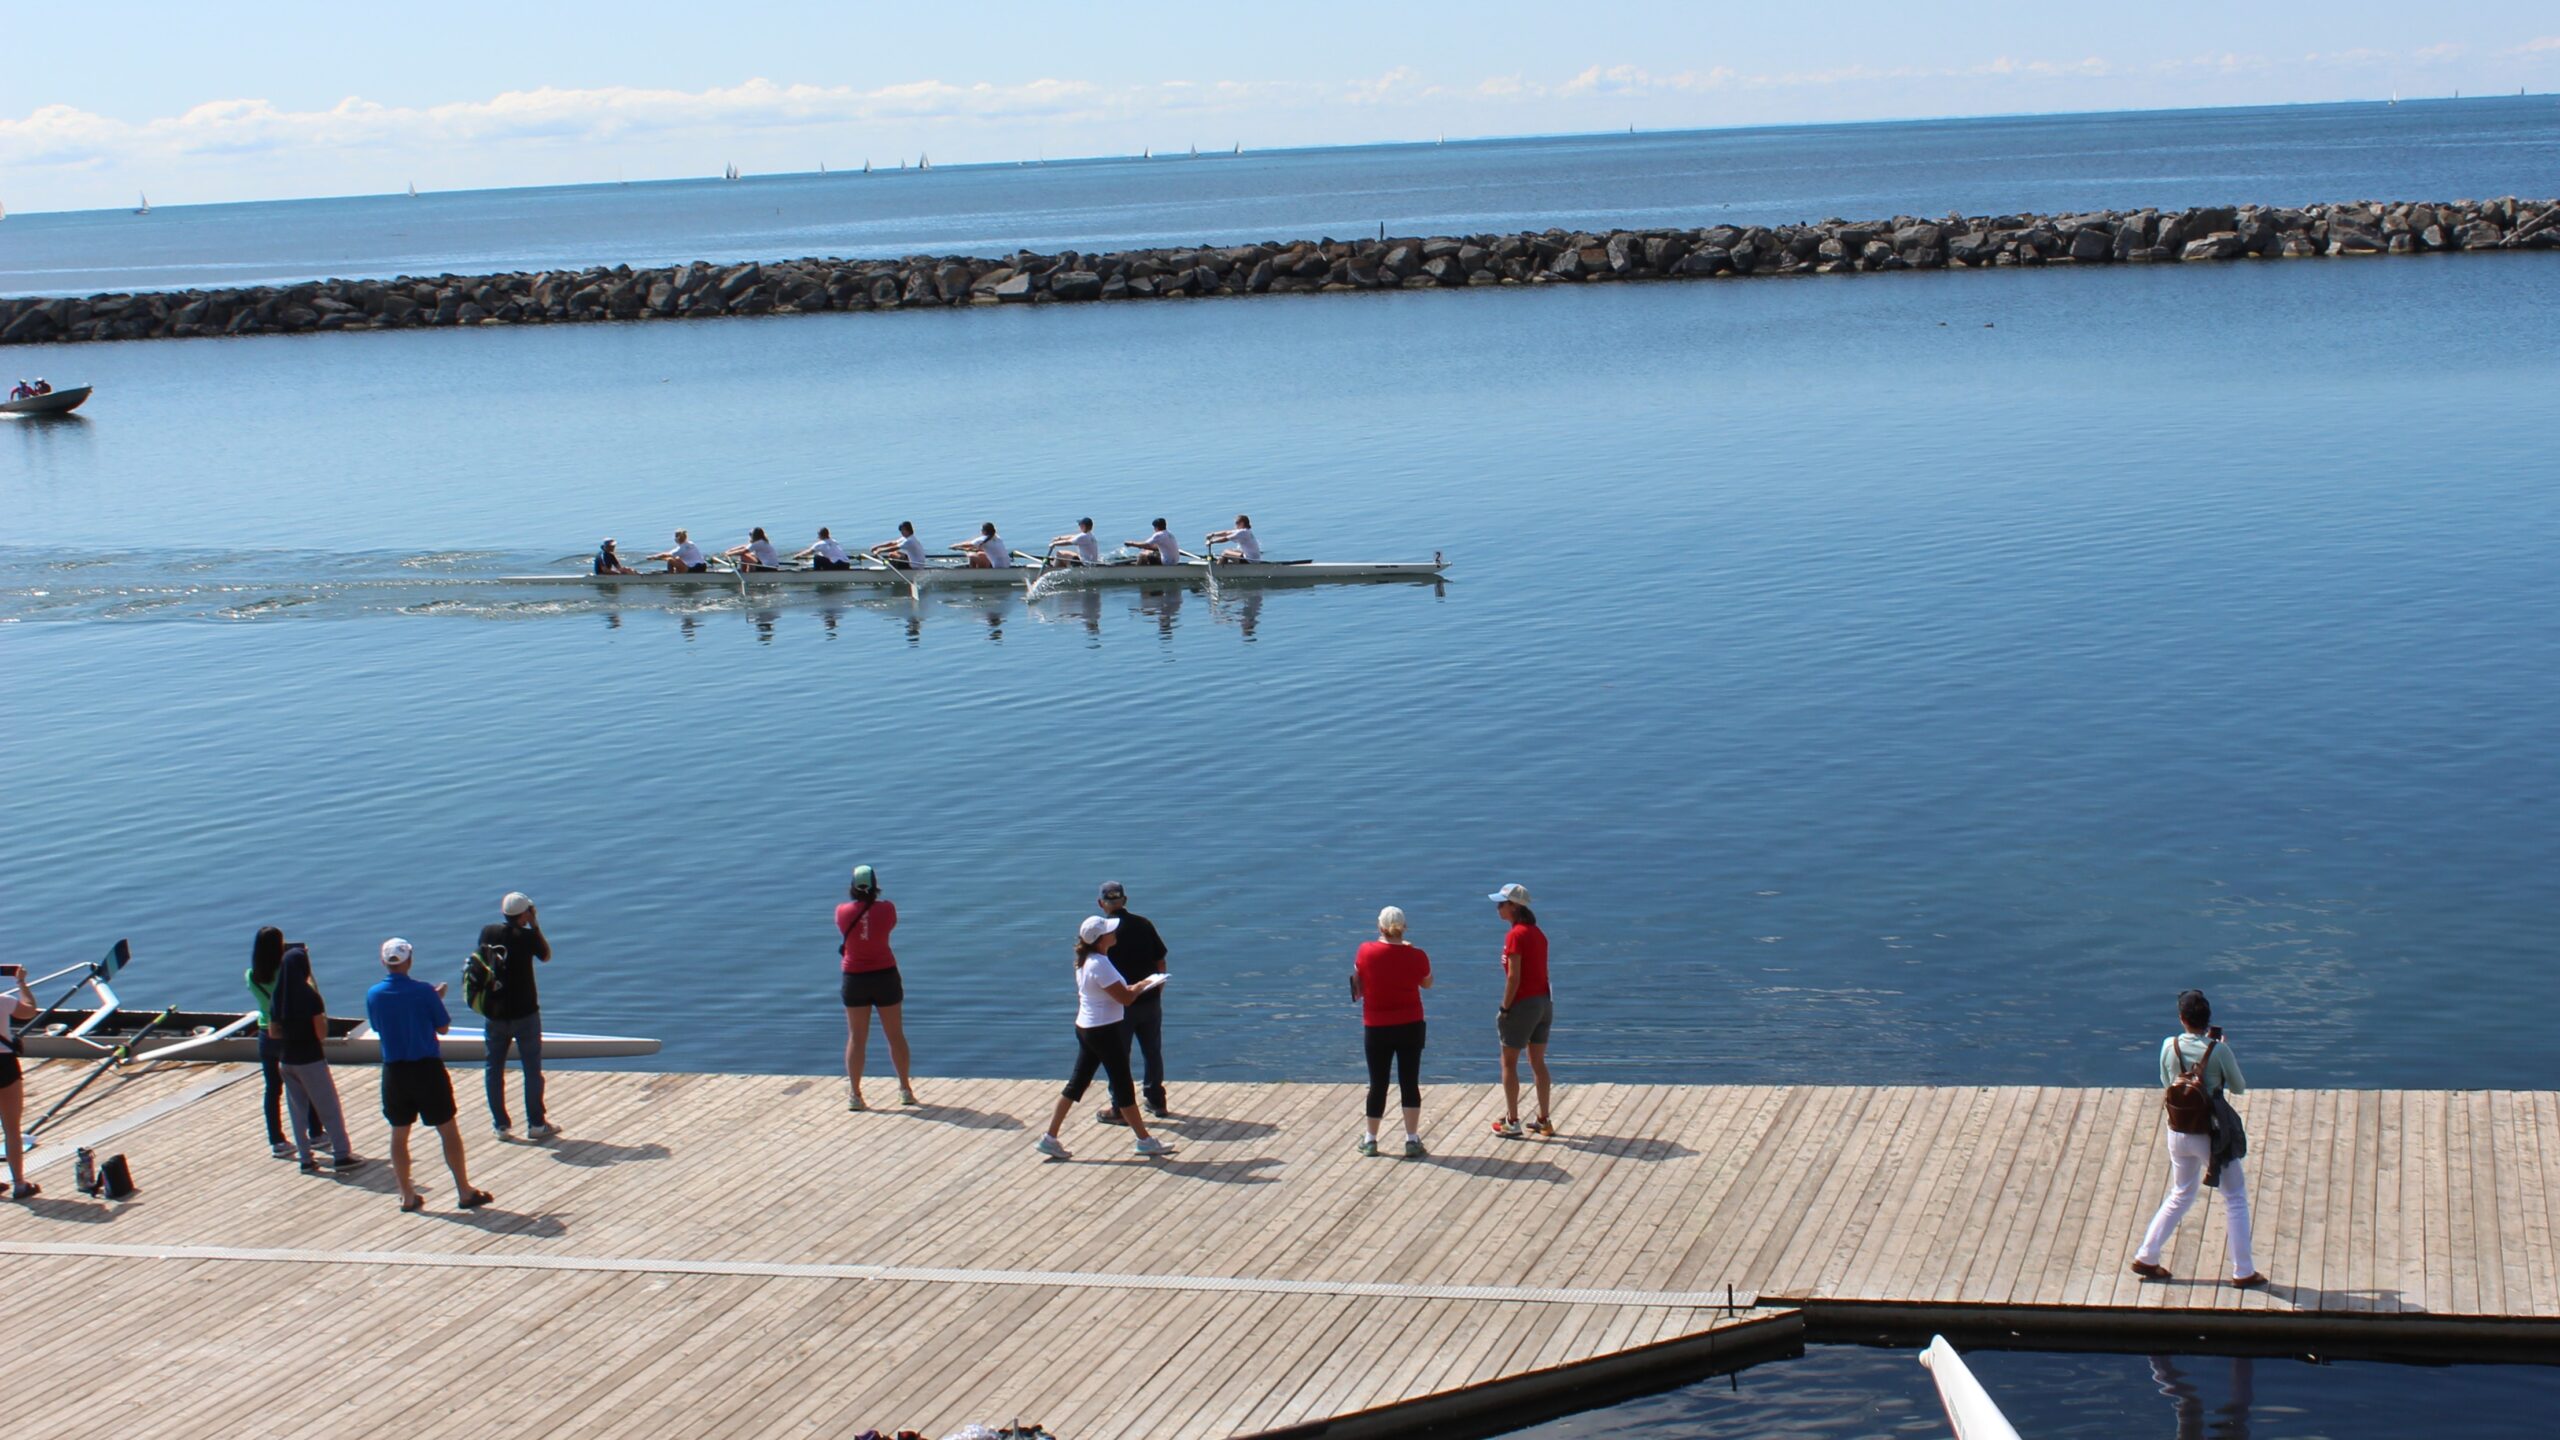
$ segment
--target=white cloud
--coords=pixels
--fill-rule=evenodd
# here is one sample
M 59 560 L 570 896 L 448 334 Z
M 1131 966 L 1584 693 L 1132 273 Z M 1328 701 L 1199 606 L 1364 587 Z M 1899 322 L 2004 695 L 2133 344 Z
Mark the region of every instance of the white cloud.
M 2522 55 L 2560 52 L 2560 35 L 2553 35 L 2534 38 L 2526 41 L 2514 48 L 2510 53 Z

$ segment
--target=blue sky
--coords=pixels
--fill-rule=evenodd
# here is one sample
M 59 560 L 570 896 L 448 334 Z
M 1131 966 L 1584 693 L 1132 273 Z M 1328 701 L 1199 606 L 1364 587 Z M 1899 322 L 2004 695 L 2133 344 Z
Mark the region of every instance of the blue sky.
M 2537 3 L 2059 6 L 2048 3 L 1572 6 L 1490 3 L 1426 7 L 1017 5 L 599 4 L 451 1 L 434 5 L 17 5 L 0 32 L 0 205 L 19 211 L 119 206 L 145 190 L 160 204 L 356 193 L 710 175 L 732 162 L 753 173 L 881 163 L 930 151 L 938 163 L 1210 147 L 1262 147 L 1617 129 L 1657 129 L 2042 111 L 2259 104 L 2560 88 L 2560 5 Z

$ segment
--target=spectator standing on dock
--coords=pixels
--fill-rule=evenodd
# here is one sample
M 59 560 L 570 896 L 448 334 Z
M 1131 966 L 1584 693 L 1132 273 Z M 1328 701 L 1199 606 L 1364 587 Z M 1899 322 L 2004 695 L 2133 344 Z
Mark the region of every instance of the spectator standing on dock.
M 282 1112 L 285 1084 L 280 1061 L 281 1050 L 271 1010 L 287 941 L 279 928 L 265 925 L 254 936 L 251 964 L 245 976 L 246 986 L 255 1001 L 259 1029 L 258 1052 L 264 1087 L 262 1102 L 270 1153 L 280 1158 L 294 1155 L 296 1150 L 287 1133 Z M 315 1116 L 308 1127 L 315 1130 L 321 1128 Z
M 1552 1137 L 1550 1072 L 1545 1057 L 1554 1013 L 1548 977 L 1548 942 L 1530 905 L 1530 893 L 1522 884 L 1506 884 L 1489 896 L 1508 927 L 1502 953 L 1505 984 L 1496 1024 L 1502 1053 L 1502 1077 L 1506 1114 L 1491 1127 L 1498 1138 L 1522 1139 L 1524 1130 L 1519 1114 L 1519 1061 L 1525 1053 L 1533 1074 L 1538 1112 L 1525 1133 Z
M 17 1045 L 17 1027 L 40 1014 L 22 966 L 12 964 L 0 968 L 0 1140 L 6 1140 L 11 1199 L 26 1200 L 39 1196 L 40 1187 L 26 1179 L 25 1148 L 22 1127 L 25 1093 L 21 1061 Z
M 278 1046 L 279 1062 L 287 1091 L 295 1152 L 304 1172 L 318 1171 L 312 1143 L 324 1133 L 331 1147 L 333 1169 L 346 1172 L 363 1162 L 354 1154 L 337 1089 L 323 1048 L 327 1035 L 326 1004 L 316 985 L 306 947 L 296 942 L 285 945 L 271 1010 Z
M 1124 1008 L 1143 991 L 1163 984 L 1161 975 L 1135 986 L 1126 983 L 1107 958 L 1122 922 L 1097 914 L 1080 923 L 1074 956 L 1077 997 L 1076 1032 L 1078 1052 L 1071 1076 L 1053 1110 L 1050 1126 L 1035 1146 L 1043 1155 L 1060 1160 L 1071 1158 L 1057 1133 L 1087 1090 L 1098 1068 L 1105 1074 L 1112 1104 L 1136 1134 L 1135 1152 L 1146 1159 L 1171 1153 L 1171 1148 L 1149 1135 L 1136 1096 L 1129 1063 L 1129 1029 Z
M 519 1057 L 522 1073 L 528 1138 L 540 1140 L 557 1133 L 547 1120 L 541 1064 L 541 1026 L 535 966 L 551 959 L 550 945 L 541 931 L 535 904 L 522 892 L 510 892 L 502 898 L 502 921 L 483 927 L 477 949 L 498 980 L 484 1007 L 486 1053 L 485 1090 L 494 1133 L 501 1139 L 511 1138 L 512 1123 L 506 1101 L 505 1065 L 511 1047 Z
M 414 951 L 408 941 L 397 937 L 384 941 L 380 953 L 387 975 L 366 993 L 367 1021 L 379 1038 L 382 1056 L 380 1106 L 392 1129 L 391 1154 L 403 1212 L 423 1210 L 426 1199 L 414 1184 L 408 1132 L 421 1120 L 439 1132 L 444 1160 L 456 1184 L 459 1209 L 474 1209 L 490 1204 L 494 1196 L 470 1185 L 450 1077 L 441 1056 L 440 1037 L 452 1023 L 443 999 L 444 985 L 427 985 L 410 976 Z
M 1428 953 L 1404 942 L 1408 923 L 1402 909 L 1389 905 L 1377 915 L 1378 939 L 1362 944 L 1356 952 L 1351 985 L 1352 996 L 1362 1004 L 1365 1054 L 1368 1072 L 1365 1131 L 1357 1145 L 1361 1156 L 1377 1156 L 1391 1064 L 1399 1081 L 1404 1131 L 1403 1155 L 1418 1159 L 1427 1153 L 1419 1135 L 1421 1058 L 1425 1043 L 1425 1016 L 1421 992 L 1433 985 Z
M 2130 1269 L 2147 1279 L 2166 1280 L 2172 1273 L 2160 1262 L 2171 1236 L 2197 1197 L 2199 1183 L 2220 1189 L 2224 1199 L 2231 1286 L 2247 1290 L 2268 1284 L 2253 1264 L 2251 1212 L 2242 1159 L 2232 1152 L 2237 1141 L 2236 1113 L 2219 1126 L 2225 1133 L 2217 1139 L 2216 1101 L 2247 1092 L 2241 1070 L 2218 1026 L 2212 1026 L 2210 1002 L 2201 991 L 2190 989 L 2178 995 L 2178 1012 L 2182 1029 L 2163 1040 L 2157 1072 L 2164 1091 L 2164 1138 L 2171 1169 L 2170 1188 L 2139 1246 Z
M 1127 909 L 1125 888 L 1117 881 L 1102 884 L 1098 898 L 1102 914 L 1119 922 L 1109 959 L 1124 981 L 1134 987 L 1151 976 L 1169 973 L 1168 950 L 1155 926 L 1146 918 Z M 1170 1119 L 1162 1045 L 1163 1011 L 1161 986 L 1146 989 L 1126 1007 L 1132 1041 L 1143 1058 L 1143 1098 L 1150 1116 Z M 1104 1123 L 1119 1123 L 1113 1112 L 1104 1111 L 1096 1117 Z
M 909 1049 L 902 1025 L 903 985 L 889 938 L 898 920 L 895 904 L 881 897 L 876 871 L 867 864 L 853 869 L 848 901 L 836 907 L 835 921 L 840 937 L 840 997 L 845 1008 L 848 1030 L 846 1061 L 849 1111 L 868 1110 L 861 1088 L 871 1017 L 876 1008 L 904 1104 L 919 1105 L 912 1085 Z

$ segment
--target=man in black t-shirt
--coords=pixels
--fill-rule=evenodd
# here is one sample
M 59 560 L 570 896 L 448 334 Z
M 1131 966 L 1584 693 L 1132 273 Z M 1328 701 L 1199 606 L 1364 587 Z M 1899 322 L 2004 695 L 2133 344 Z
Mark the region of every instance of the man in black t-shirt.
M 1125 890 L 1118 882 L 1107 882 L 1100 888 L 1099 903 L 1104 914 L 1118 920 L 1117 941 L 1107 955 L 1126 983 L 1134 984 L 1150 975 L 1169 972 L 1166 947 L 1155 927 L 1145 918 L 1127 910 Z M 1168 1118 L 1162 1049 L 1162 987 L 1153 988 L 1126 1007 L 1126 1013 L 1144 1061 L 1143 1096 L 1150 1116 Z M 1119 1123 L 1116 1116 L 1106 1111 L 1101 1118 L 1107 1123 Z
M 551 959 L 551 950 L 541 930 L 533 901 L 521 892 L 509 892 L 502 901 L 503 921 L 482 928 L 478 948 L 492 967 L 499 982 L 484 1011 L 486 1050 L 485 1088 L 494 1132 L 500 1139 L 512 1138 L 504 1081 L 505 1065 L 511 1046 L 522 1063 L 528 1138 L 539 1140 L 556 1134 L 545 1113 L 541 1067 L 541 1028 L 535 966 Z

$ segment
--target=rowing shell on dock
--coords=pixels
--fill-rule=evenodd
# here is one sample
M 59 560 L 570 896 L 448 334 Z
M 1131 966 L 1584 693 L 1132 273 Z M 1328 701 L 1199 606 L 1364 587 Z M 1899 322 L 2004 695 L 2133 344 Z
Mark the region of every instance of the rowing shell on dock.
M 65 1010 L 54 1015 L 41 1030 L 21 1034 L 17 1046 L 26 1059 L 100 1060 L 123 1047 L 130 1062 L 164 1059 L 209 1062 L 256 1062 L 259 1036 L 255 1013 L 118 1010 L 102 1016 L 94 1010 Z M 654 1038 L 555 1032 L 546 1029 L 542 1037 L 544 1060 L 611 1058 L 657 1054 L 661 1042 Z M 329 1038 L 323 1044 L 323 1058 L 331 1064 L 369 1065 L 381 1062 L 381 1042 L 364 1020 L 332 1015 L 327 1021 Z M 449 1061 L 485 1060 L 487 1046 L 473 1016 L 457 1016 L 455 1031 L 440 1037 L 442 1057 Z
M 724 568 L 695 573 L 647 571 L 632 575 L 565 573 L 505 577 L 501 583 L 618 589 L 624 587 L 734 586 L 804 588 L 849 587 L 995 588 L 1018 587 L 1045 578 L 1051 586 L 1070 587 L 1090 585 L 1149 587 L 1205 585 L 1212 580 L 1208 564 L 1185 563 L 1172 565 L 1111 564 L 1059 567 L 1018 565 L 1003 569 L 938 564 L 908 569 L 878 567 L 843 570 L 792 569 L 735 571 Z M 1443 579 L 1447 563 L 1436 558 L 1430 561 L 1372 562 L 1279 561 L 1219 563 L 1214 567 L 1216 585 L 1345 583 Z

